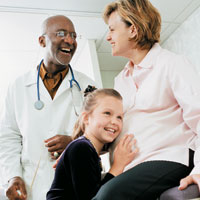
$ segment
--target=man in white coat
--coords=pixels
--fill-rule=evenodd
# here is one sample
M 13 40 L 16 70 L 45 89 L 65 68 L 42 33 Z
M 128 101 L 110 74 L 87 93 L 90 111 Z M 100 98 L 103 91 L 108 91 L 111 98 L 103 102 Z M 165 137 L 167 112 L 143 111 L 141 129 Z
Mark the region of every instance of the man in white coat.
M 80 92 L 77 92 L 77 85 L 73 81 L 73 86 L 71 91 L 70 84 L 72 77 L 72 72 L 69 64 L 75 52 L 77 46 L 75 29 L 71 20 L 64 16 L 52 16 L 43 22 L 43 33 L 39 38 L 40 46 L 45 49 L 44 58 L 39 66 L 18 78 L 10 86 L 6 97 L 4 110 L 0 124 L 0 143 L 1 147 L 0 156 L 0 165 L 3 176 L 4 183 L 9 185 L 6 194 L 10 200 L 46 200 L 46 193 L 49 189 L 53 179 L 54 173 L 52 166 L 55 160 L 71 140 L 70 135 L 77 117 L 76 113 L 82 104 Z M 79 84 L 82 91 L 89 85 L 94 84 L 91 79 L 79 72 L 74 71 L 74 76 Z M 37 74 L 39 79 L 37 82 Z

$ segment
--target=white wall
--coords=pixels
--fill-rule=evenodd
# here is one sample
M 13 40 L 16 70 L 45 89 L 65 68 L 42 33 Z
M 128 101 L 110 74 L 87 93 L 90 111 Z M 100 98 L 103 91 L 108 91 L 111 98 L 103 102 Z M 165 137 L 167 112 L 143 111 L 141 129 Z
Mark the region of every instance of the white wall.
M 110 52 L 98 52 L 98 58 L 101 70 L 101 75 L 104 89 L 105 88 L 113 88 L 114 86 L 114 79 L 120 72 L 124 67 L 128 60 L 127 58 L 119 57 L 120 56 L 113 57 L 110 49 Z
M 0 84 L 0 114 L 1 116 L 2 103 L 3 103 L 8 84 L 14 79 L 21 74 L 33 67 L 36 67 L 39 61 L 42 52 L 38 42 L 38 36 L 40 35 L 41 23 L 48 15 L 46 14 L 35 14 L 31 13 L 27 14 L 22 13 L 2 12 L 0 10 L 0 25 L 1 29 L 0 46 L 0 58 L 1 62 L 0 69 L 1 73 Z
M 96 40 L 86 39 L 81 39 L 84 40 L 84 41 L 82 49 L 78 51 L 78 54 L 77 59 L 73 60 L 72 61 L 73 68 L 85 74 L 94 80 L 97 84 L 99 88 L 102 88 L 102 81 L 101 77 L 99 64 L 96 50 L 95 41 Z
M 114 79 L 120 72 L 121 71 L 115 70 L 116 71 L 111 70 L 107 71 L 109 70 L 101 70 L 102 81 L 104 89 L 105 88 L 114 88 Z
M 161 46 L 172 51 L 176 53 L 185 55 L 196 68 L 200 74 L 200 7 L 178 28 Z

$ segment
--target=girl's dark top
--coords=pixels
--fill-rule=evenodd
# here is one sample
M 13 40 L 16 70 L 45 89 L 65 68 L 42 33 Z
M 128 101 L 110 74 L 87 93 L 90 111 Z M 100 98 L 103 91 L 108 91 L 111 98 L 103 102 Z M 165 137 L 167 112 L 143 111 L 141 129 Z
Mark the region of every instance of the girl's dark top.
M 103 180 L 101 180 L 101 171 L 102 171 L 100 158 L 91 142 L 83 136 L 73 141 L 68 145 L 63 154 L 56 168 L 55 176 L 52 184 L 50 189 L 47 194 L 47 200 L 91 200 L 95 195 L 101 186 L 109 180 L 114 177 L 111 173 L 107 173 Z

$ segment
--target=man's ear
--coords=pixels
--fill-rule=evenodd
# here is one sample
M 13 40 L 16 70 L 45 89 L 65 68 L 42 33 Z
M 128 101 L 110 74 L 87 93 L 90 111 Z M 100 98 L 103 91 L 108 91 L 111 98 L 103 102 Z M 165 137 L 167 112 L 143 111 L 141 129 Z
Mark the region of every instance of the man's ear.
M 39 37 L 39 43 L 41 47 L 46 47 L 46 39 L 44 35 L 43 35 Z

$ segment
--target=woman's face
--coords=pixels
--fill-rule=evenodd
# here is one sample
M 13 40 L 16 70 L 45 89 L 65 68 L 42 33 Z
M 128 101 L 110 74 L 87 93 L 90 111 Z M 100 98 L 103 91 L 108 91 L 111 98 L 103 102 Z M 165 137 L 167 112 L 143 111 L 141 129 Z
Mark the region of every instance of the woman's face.
M 109 31 L 107 37 L 107 41 L 111 44 L 112 48 L 112 55 L 115 56 L 121 56 L 129 58 L 131 57 L 131 53 L 133 48 L 133 41 L 130 41 L 130 38 L 134 37 L 135 34 L 133 30 L 133 26 L 128 27 L 122 20 L 116 10 L 115 12 L 111 13 L 111 14 L 108 20 Z

